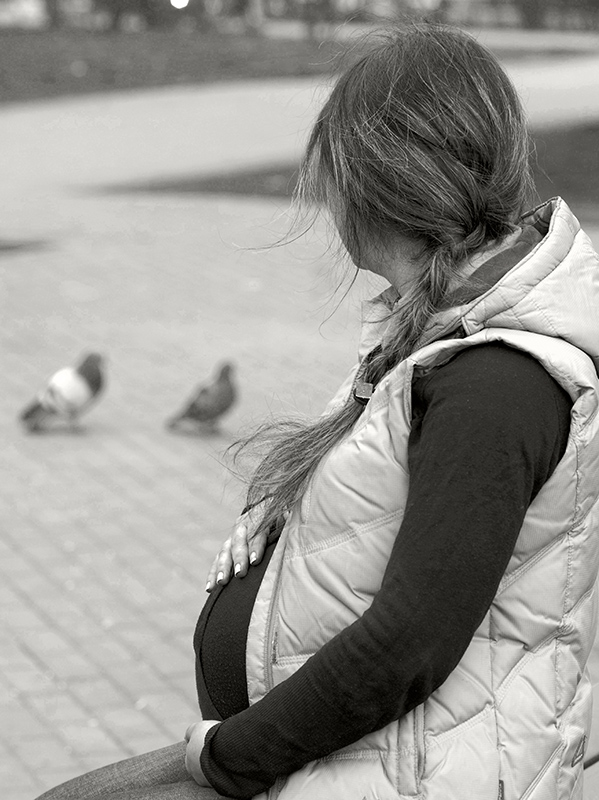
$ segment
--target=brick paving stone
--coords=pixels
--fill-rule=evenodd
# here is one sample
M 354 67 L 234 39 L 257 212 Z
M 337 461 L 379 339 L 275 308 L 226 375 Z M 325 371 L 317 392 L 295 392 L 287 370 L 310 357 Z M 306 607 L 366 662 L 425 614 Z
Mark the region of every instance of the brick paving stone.
M 60 675 L 60 679 L 67 682 L 81 678 L 87 678 L 94 675 L 101 675 L 100 671 L 94 667 L 89 658 L 79 652 L 70 651 L 66 648 L 58 652 L 40 654 L 39 661 L 42 666 L 43 671 L 52 675 Z
M 47 736 L 30 736 L 25 740 L 21 740 L 14 743 L 14 751 L 23 761 L 28 763 L 33 773 L 40 775 L 49 770 L 53 772 L 60 771 L 75 771 L 81 766 L 70 745 L 65 742 L 49 741 Z
M 41 786 L 34 794 L 28 792 L 27 798 L 38 795 L 39 791 L 44 791 L 57 786 L 71 779 L 74 775 L 83 773 L 88 768 L 82 763 L 78 762 L 77 768 L 67 767 L 60 769 L 52 770 L 47 768 L 36 772 L 36 780 Z M 15 793 L 14 800 L 20 800 L 21 795 Z
M 63 690 L 59 691 L 55 689 L 53 692 L 49 690 L 44 692 L 32 692 L 27 695 L 28 704 L 38 718 L 43 719 L 50 726 L 58 726 L 64 723 L 79 722 L 89 719 L 90 715 L 88 710 L 68 691 Z
M 69 691 L 87 711 L 86 716 L 93 716 L 96 708 L 106 709 L 127 707 L 134 701 L 129 692 L 126 692 L 112 677 L 108 671 L 104 677 L 96 678 L 88 678 L 78 681 L 71 681 L 68 686 Z
M 150 732 L 159 732 L 162 727 L 155 724 L 153 716 L 144 711 L 144 707 L 138 700 L 133 707 L 108 710 L 102 711 L 96 719 L 102 729 L 109 730 L 115 730 L 119 732 L 119 738 L 126 741 L 134 739 L 138 736 L 143 736 Z
M 1 708 L 2 712 L 2 731 L 0 738 L 5 745 L 20 739 L 25 739 L 34 732 L 38 732 L 42 727 L 46 727 L 46 734 L 50 728 L 50 725 L 44 725 L 40 720 L 40 716 L 32 711 L 24 704 L 22 700 L 15 698 L 13 703 L 2 704 Z
M 124 662 L 129 660 L 137 655 L 119 641 L 105 635 L 79 639 L 78 645 L 80 649 L 99 670 L 100 674 L 111 667 L 112 664 L 118 662 Z
M 68 745 L 72 748 L 72 753 L 86 766 L 90 759 L 95 759 L 99 754 L 105 764 L 119 759 L 123 749 L 128 749 L 125 737 L 127 732 L 117 736 L 110 726 L 102 727 L 93 717 L 82 723 L 66 723 L 60 726 L 60 733 Z
M 169 676 L 167 683 L 180 695 L 186 698 L 190 703 L 190 707 L 195 705 L 196 692 L 195 681 L 195 675 L 193 670 L 189 670 L 185 673 L 180 675 L 175 675 Z M 193 657 L 190 642 L 190 657 Z
M 146 709 L 155 717 L 161 718 L 166 715 L 171 720 L 171 724 L 176 724 L 179 726 L 178 731 L 180 737 L 184 734 L 186 727 L 192 720 L 194 716 L 194 709 L 185 697 L 179 697 L 171 691 L 167 692 L 164 691 L 160 692 L 148 693 L 142 696 L 135 707 Z
M 138 660 L 142 662 L 147 661 L 152 663 L 161 675 L 177 675 L 189 671 L 189 648 L 184 649 L 176 642 L 169 641 L 157 635 L 151 636 L 146 634 L 144 643 L 140 642 L 135 654 Z M 121 640 L 126 639 L 120 627 L 115 632 Z
M 3 671 L 3 676 L 12 689 L 20 693 L 26 693 L 30 691 L 37 691 L 51 688 L 53 684 L 53 674 L 32 664 L 5 667 Z
M 11 747 L 6 746 L 0 741 L 0 783 L 3 800 L 21 800 L 26 797 L 32 797 L 44 788 L 44 784 L 36 774 L 28 767 L 27 762 L 22 760 L 18 753 Z
M 132 755 L 140 755 L 169 746 L 178 741 L 183 741 L 182 736 L 178 734 L 174 739 L 169 733 L 156 733 L 146 732 L 137 737 L 131 743 Z

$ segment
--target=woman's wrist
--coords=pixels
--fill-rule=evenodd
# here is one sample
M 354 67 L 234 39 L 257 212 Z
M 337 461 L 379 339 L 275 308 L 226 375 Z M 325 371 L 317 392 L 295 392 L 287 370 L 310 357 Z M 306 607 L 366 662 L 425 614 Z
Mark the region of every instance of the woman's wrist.
M 188 727 L 184 737 L 187 744 L 185 760 L 185 765 L 189 774 L 196 782 L 200 786 L 210 787 L 211 785 L 204 774 L 201 766 L 200 759 L 207 733 L 215 726 L 219 724 L 217 720 L 204 720 L 192 724 Z

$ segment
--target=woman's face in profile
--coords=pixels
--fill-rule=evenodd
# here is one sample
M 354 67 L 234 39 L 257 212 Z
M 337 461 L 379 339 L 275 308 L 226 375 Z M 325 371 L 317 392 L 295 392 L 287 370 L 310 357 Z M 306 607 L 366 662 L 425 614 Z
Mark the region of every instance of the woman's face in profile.
M 358 270 L 371 272 L 384 278 L 402 294 L 406 292 L 417 277 L 421 255 L 421 247 L 416 240 L 398 234 L 394 234 L 383 241 L 379 237 L 369 236 L 365 231 L 350 238 L 344 231 L 341 215 L 337 214 L 334 218 L 336 230 L 342 243 L 352 262 Z

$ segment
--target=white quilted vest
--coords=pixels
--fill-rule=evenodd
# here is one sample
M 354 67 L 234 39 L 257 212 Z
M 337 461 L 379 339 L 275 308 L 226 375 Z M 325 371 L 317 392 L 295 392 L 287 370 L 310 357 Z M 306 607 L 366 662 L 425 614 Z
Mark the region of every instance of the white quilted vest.
M 401 523 L 408 488 L 407 447 L 411 417 L 411 388 L 414 371 L 434 369 L 465 348 L 498 340 L 535 356 L 569 394 L 574 402 L 570 435 L 565 455 L 529 508 L 514 551 L 494 601 L 456 669 L 428 700 L 398 721 L 280 780 L 260 800 L 415 800 L 574 800 L 582 797 L 582 761 L 590 724 L 591 688 L 585 667 L 595 632 L 595 585 L 599 563 L 599 387 L 593 357 L 599 352 L 599 262 L 564 201 L 554 201 L 535 212 L 535 219 L 546 220 L 547 232 L 541 244 L 477 300 L 440 316 L 427 344 L 383 378 L 352 433 L 324 459 L 285 526 L 266 573 L 255 604 L 248 637 L 247 676 L 251 704 L 298 669 L 321 646 L 364 613 L 376 593 Z M 460 322 L 465 338 L 438 339 Z M 365 350 L 382 332 L 369 325 Z M 334 402 L 346 395 L 347 381 Z

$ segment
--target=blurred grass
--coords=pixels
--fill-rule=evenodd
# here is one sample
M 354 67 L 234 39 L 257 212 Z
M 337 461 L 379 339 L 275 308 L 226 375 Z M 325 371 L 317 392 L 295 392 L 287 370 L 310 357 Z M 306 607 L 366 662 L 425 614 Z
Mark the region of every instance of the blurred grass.
M 305 39 L 277 39 L 247 35 L 189 32 L 176 30 L 148 31 L 131 34 L 116 32 L 105 33 L 80 30 L 37 31 L 0 29 L 0 103 L 25 101 L 85 93 L 246 79 L 301 76 L 328 73 L 345 46 L 341 43 L 329 40 L 322 43 Z
M 140 31 L 135 33 L 90 31 L 82 28 L 67 28 L 57 31 L 0 28 L 0 103 L 25 101 L 85 93 L 223 81 L 330 74 L 348 47 L 348 42 L 328 39 L 321 41 L 301 37 L 301 22 L 290 23 L 296 35 L 286 38 L 212 31 L 187 30 L 179 28 Z M 531 51 L 513 46 L 507 40 L 503 50 L 495 51 L 500 58 L 531 58 Z M 552 54 L 565 55 L 574 51 L 559 49 Z
M 599 123 L 590 123 L 565 129 L 551 130 L 538 133 L 534 138 L 536 151 L 533 161 L 536 187 L 541 200 L 557 195 L 562 196 L 581 217 L 595 217 L 587 220 L 599 224 Z

